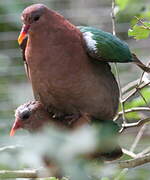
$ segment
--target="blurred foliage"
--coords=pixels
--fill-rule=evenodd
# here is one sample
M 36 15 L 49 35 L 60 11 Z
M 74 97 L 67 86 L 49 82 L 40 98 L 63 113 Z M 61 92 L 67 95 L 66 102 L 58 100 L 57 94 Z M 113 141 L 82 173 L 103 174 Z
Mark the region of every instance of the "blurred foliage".
M 129 109 L 135 107 L 144 107 L 148 106 L 146 105 L 150 103 L 150 88 L 148 87 L 140 91 L 143 96 L 147 101 L 147 104 L 145 102 L 141 96 L 136 97 L 131 100 L 130 101 L 125 103 L 125 109 Z M 132 113 L 127 113 L 126 116 L 127 118 L 132 120 L 135 119 L 133 120 L 138 120 L 140 117 L 138 112 L 130 112 Z
M 117 4 L 119 9 L 118 10 L 117 17 L 117 21 L 122 22 L 128 22 L 126 21 L 130 22 L 133 18 L 135 16 L 144 16 L 144 15 L 148 17 L 150 5 L 147 3 L 150 1 L 146 0 L 122 0 L 124 1 L 120 0 L 116 0 L 116 4 Z
M 139 25 L 137 24 L 132 27 L 132 29 L 129 29 L 128 34 L 129 36 L 133 36 L 134 38 L 138 40 L 141 39 L 147 39 L 149 37 L 150 33 L 150 22 L 145 22 L 141 21 L 142 23 L 142 25 Z
M 150 21 L 150 5 L 146 3 L 148 1 L 144 0 L 143 1 L 137 0 L 123 0 L 125 1 L 120 0 L 116 0 L 116 4 L 118 5 L 117 15 L 117 19 L 119 22 L 122 21 L 126 22 L 127 20 L 130 21 L 131 21 L 132 29 L 129 29 L 128 34 L 130 36 L 134 36 L 134 38 L 138 40 L 139 39 L 146 39 L 149 37 L 150 33 L 150 23 L 148 22 L 142 21 L 142 18 L 143 19 L 147 19 L 145 20 Z M 133 18 L 135 16 L 138 18 Z M 141 25 L 138 24 L 141 22 Z M 140 18 L 141 20 L 139 23 Z
M 47 128 L 39 133 L 31 135 L 29 134 L 25 136 L 20 135 L 13 138 L 14 139 L 9 138 L 5 138 L 5 141 L 13 146 L 14 146 L 14 150 L 9 152 L 5 150 L 3 153 L 3 157 L 1 160 L 1 164 L 3 164 L 2 168 L 8 168 L 5 164 L 7 164 L 6 157 L 8 162 L 13 162 L 14 158 L 15 160 L 14 164 L 10 163 L 9 165 L 9 169 L 13 169 L 15 165 L 19 170 L 20 166 L 20 161 L 24 168 L 38 168 L 44 166 L 43 161 L 43 157 L 46 157 L 50 161 L 55 162 L 56 166 L 61 167 L 61 173 L 69 175 L 69 179 L 74 180 L 80 179 L 85 180 L 92 179 L 89 177 L 96 177 L 101 168 L 103 171 L 103 166 L 97 159 L 97 166 L 93 160 L 85 161 L 83 154 L 93 152 L 97 143 L 97 141 L 101 148 L 101 144 L 104 144 L 103 138 L 107 138 L 101 136 L 104 131 L 104 128 L 95 128 L 91 126 L 86 126 L 74 131 L 70 132 L 66 131 L 62 131 L 59 129 L 52 127 Z M 110 169 L 109 173 L 112 177 L 117 171 L 116 167 L 111 170 L 109 166 L 108 168 Z M 103 177 L 99 173 L 99 178 Z M 17 153 L 15 150 L 16 147 Z M 2 151 L 1 154 L 2 156 Z
M 123 0 L 125 1 L 120 0 L 116 0 L 116 4 L 119 6 L 120 10 L 121 11 L 125 9 L 129 3 L 130 0 Z
M 146 106 L 147 106 L 148 103 L 149 105 L 150 101 L 150 88 L 148 88 L 150 87 L 146 88 L 142 90 L 141 89 L 141 93 L 146 100 L 147 100 L 147 104 L 145 104 L 145 102 L 141 96 L 139 97 L 134 98 L 130 103 L 130 107 Z

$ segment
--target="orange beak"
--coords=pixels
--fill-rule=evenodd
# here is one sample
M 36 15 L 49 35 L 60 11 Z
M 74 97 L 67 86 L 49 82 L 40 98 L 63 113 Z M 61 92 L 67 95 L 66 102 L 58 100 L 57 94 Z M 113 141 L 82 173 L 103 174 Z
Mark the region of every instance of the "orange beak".
M 15 123 L 14 123 L 12 128 L 10 132 L 10 136 L 14 136 L 15 133 L 17 129 L 21 128 L 21 123 L 19 121 L 15 121 Z
M 21 45 L 26 36 L 27 36 L 29 28 L 30 28 L 30 25 L 23 25 L 22 29 L 18 38 L 18 42 L 20 46 Z

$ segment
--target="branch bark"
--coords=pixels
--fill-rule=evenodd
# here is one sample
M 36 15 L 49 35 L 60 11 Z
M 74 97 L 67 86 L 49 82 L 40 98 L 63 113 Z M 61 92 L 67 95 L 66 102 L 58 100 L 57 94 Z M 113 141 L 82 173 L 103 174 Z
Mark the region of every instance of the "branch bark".
M 118 84 L 120 95 L 120 102 L 121 108 L 123 112 L 122 116 L 123 120 L 124 125 L 126 122 L 125 112 L 123 111 L 125 111 L 124 106 L 123 97 L 121 84 L 120 79 L 118 68 L 117 63 L 114 63 L 114 65 L 116 73 L 116 77 Z M 114 36 L 116 36 L 116 32 L 115 17 L 115 0 L 112 0 L 112 10 L 111 14 L 112 22 L 112 32 Z
M 143 135 L 145 130 L 146 130 L 147 126 L 145 123 L 140 129 L 134 140 L 134 141 L 130 149 L 131 152 L 134 152 Z
M 143 125 L 149 122 L 150 122 L 150 118 L 147 118 L 140 120 L 134 123 L 126 123 L 122 125 L 122 131 L 121 132 L 125 129 L 127 128 L 138 127 Z
M 0 173 L 0 179 L 17 178 L 47 178 L 51 176 L 52 176 L 54 175 L 46 172 L 48 171 L 40 170 L 14 170 L 16 171 L 12 170 L 13 171 L 9 170 L 1 170 Z M 128 168 L 132 168 L 148 163 L 150 163 L 150 153 L 145 155 L 144 156 L 129 160 L 116 162 L 117 167 L 122 168 L 120 169 Z
M 123 153 L 133 158 L 136 158 L 137 156 L 135 153 L 126 149 L 122 148 Z
M 145 155 L 141 157 L 129 160 L 117 162 L 117 164 L 119 167 L 120 168 L 132 168 L 148 163 L 150 163 L 150 154 L 146 154 L 148 155 Z
M 142 111 L 140 112 L 145 111 L 150 111 L 150 108 L 148 107 L 136 107 L 132 108 L 125 110 L 125 113 L 138 112 L 139 112 Z M 116 116 L 114 119 L 114 121 L 118 119 L 123 113 L 123 111 L 120 111 Z
M 0 147 L 0 152 L 11 150 L 19 148 L 20 148 L 24 147 L 20 145 L 17 145 L 13 146 L 15 145 L 12 145 L 8 146 Z
M 134 88 L 132 92 L 126 97 L 122 100 L 124 103 L 130 98 L 138 92 L 138 90 L 140 90 L 144 88 L 150 84 L 150 82 L 148 82 L 148 83 L 140 85 Z
M 0 179 L 15 178 L 39 178 L 37 177 L 46 178 L 52 176 L 45 171 L 41 170 L 42 171 L 38 170 L 1 170 L 0 173 Z
M 126 123 L 122 124 L 121 129 L 120 128 L 119 133 L 122 133 L 125 129 L 129 128 L 138 127 L 144 125 L 146 125 L 146 123 L 150 122 L 150 118 L 146 118 L 141 120 L 140 120 L 134 123 Z
M 133 88 L 137 87 L 138 83 L 140 80 L 141 79 L 136 79 L 138 80 L 135 80 L 131 82 L 130 82 L 122 88 L 122 91 L 123 95 L 127 93 L 133 89 Z

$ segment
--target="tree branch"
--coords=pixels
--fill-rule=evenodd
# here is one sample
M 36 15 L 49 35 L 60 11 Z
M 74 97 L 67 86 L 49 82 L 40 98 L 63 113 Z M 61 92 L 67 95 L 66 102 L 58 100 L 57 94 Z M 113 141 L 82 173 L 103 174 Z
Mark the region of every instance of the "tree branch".
M 147 27 L 141 19 L 136 16 L 135 17 L 138 21 L 140 24 L 141 22 L 142 28 L 149 30 L 150 30 L 150 27 Z
M 144 88 L 150 84 L 150 82 L 148 82 L 148 83 L 140 85 L 135 88 L 134 89 L 127 97 L 123 99 L 123 102 L 125 102 L 134 95 L 139 91 L 137 90 L 140 90 Z
M 0 179 L 15 178 L 39 178 L 37 177 L 46 178 L 51 176 L 53 176 L 49 174 L 45 171 L 41 170 L 1 170 L 0 173 Z
M 140 157 L 150 152 L 150 146 L 148 147 L 141 152 L 137 154 L 137 157 Z
M 136 108 L 132 108 L 125 110 L 125 113 L 137 112 L 144 111 L 150 111 L 150 108 L 148 107 L 134 107 Z M 114 119 L 115 122 L 121 115 L 122 115 L 123 111 L 120 111 Z
M 150 118 L 146 118 L 141 120 L 140 120 L 134 123 L 127 123 L 123 125 L 122 126 L 123 130 L 127 128 L 138 127 L 143 125 L 149 122 L 150 122 Z M 121 132 L 122 132 L 122 131 L 121 130 Z
M 141 157 L 129 160 L 123 161 L 116 162 L 118 163 L 116 164 L 120 167 L 118 168 L 132 168 L 148 163 L 150 163 L 150 154 L 146 154 L 148 155 L 145 155 Z
M 12 145 L 8 146 L 0 147 L 0 152 L 4 151 L 11 150 L 18 148 L 22 148 L 24 146 L 18 145 L 17 145 L 13 146 L 15 145 Z
M 147 106 L 148 108 L 149 106 L 149 105 L 147 101 L 140 91 L 141 90 L 137 89 L 139 94 Z
M 125 111 L 124 113 L 125 109 L 124 108 L 124 103 L 122 99 L 123 97 L 121 85 L 119 73 L 117 65 L 117 63 L 114 63 L 115 70 L 116 72 L 116 76 L 118 84 L 120 96 L 120 100 L 121 108 L 123 112 L 122 116 L 123 118 L 123 123 L 126 123 Z M 116 36 L 116 32 L 115 17 L 115 12 L 114 14 L 115 10 L 115 0 L 112 0 L 112 11 L 111 15 L 112 21 L 112 31 L 114 36 Z
M 131 152 L 135 152 L 134 151 L 142 137 L 147 126 L 145 123 L 141 128 L 140 130 L 136 136 L 134 141 L 130 149 Z
M 123 94 L 127 93 L 133 89 L 133 88 L 137 87 L 138 83 L 140 80 L 141 79 L 136 79 L 138 80 L 135 80 L 131 82 L 130 82 L 122 88 L 122 92 Z
M 0 173 L 0 179 L 17 178 L 45 178 L 53 176 L 54 175 L 46 172 L 48 171 L 40 170 L 14 170 L 16 171 L 12 170 L 13 171 L 9 170 L 1 170 Z M 115 163 L 118 167 L 123 169 L 124 168 L 132 168 L 148 163 L 150 163 L 150 153 L 148 154 L 147 154 L 141 157 L 138 157 L 134 159 L 124 161 L 120 161 Z
M 135 153 L 126 149 L 122 148 L 122 152 L 127 155 L 133 158 L 136 158 L 137 156 Z

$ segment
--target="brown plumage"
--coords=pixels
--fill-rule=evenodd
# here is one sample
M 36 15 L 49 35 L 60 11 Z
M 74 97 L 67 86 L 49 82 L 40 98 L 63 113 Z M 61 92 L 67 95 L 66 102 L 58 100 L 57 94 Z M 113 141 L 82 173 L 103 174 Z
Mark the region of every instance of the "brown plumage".
M 75 130 L 85 125 L 91 125 L 96 123 L 92 122 L 90 116 L 87 115 L 89 114 L 82 114 L 80 118 L 75 121 L 70 122 L 67 119 L 61 120 L 54 118 L 51 117 L 47 111 L 42 103 L 38 101 L 31 101 L 20 106 L 16 109 L 15 116 L 15 121 L 11 130 L 10 135 L 13 136 L 16 130 L 20 129 L 21 128 L 29 131 L 32 133 L 41 131 L 44 127 L 47 127 L 54 126 L 62 130 L 64 129 L 70 131 Z M 82 154 L 83 157 L 91 160 L 98 159 L 113 160 L 120 157 L 122 154 L 121 148 L 117 145 L 117 134 L 116 127 L 118 130 L 117 125 L 116 125 L 110 121 L 107 121 L 107 123 L 101 123 L 99 128 L 100 138 L 98 135 L 97 139 L 101 138 L 101 143 L 91 153 L 86 154 Z M 102 144 L 102 139 L 104 139 L 103 142 Z M 115 133 L 111 132 L 115 131 Z M 105 136 L 103 134 L 104 132 Z
M 89 124 L 90 122 L 90 117 L 86 114 L 82 115 L 80 118 L 75 121 L 70 121 L 71 118 L 67 119 L 57 119 L 51 116 L 50 115 L 47 111 L 47 110 L 41 102 L 37 101 L 31 101 L 29 102 L 19 106 L 16 110 L 15 113 L 15 121 L 13 125 L 11 130 L 10 135 L 13 136 L 16 131 L 17 130 L 22 128 L 23 129 L 30 131 L 32 133 L 41 131 L 46 125 L 50 126 L 52 125 L 57 127 L 58 128 L 72 130 L 82 126 L 82 125 Z
M 88 56 L 84 47 L 83 38 L 81 32 L 61 15 L 40 4 L 36 4 L 26 8 L 22 14 L 22 18 L 24 25 L 24 30 L 26 27 L 26 32 L 28 39 L 26 45 L 21 48 L 23 48 L 24 56 L 27 66 L 27 72 L 32 85 L 35 97 L 36 100 L 40 100 L 47 108 L 51 114 L 56 114 L 60 116 L 75 114 L 86 113 L 101 120 L 112 120 L 117 111 L 119 99 L 119 93 L 118 86 L 109 66 L 107 63 L 100 62 Z
M 117 83 L 111 71 L 109 64 L 105 62 L 99 62 L 87 54 L 82 34 L 79 30 L 62 16 L 54 11 L 41 4 L 36 4 L 26 8 L 22 14 L 23 27 L 18 40 L 23 50 L 23 58 L 25 62 L 27 75 L 32 85 L 34 95 L 36 100 L 42 103 L 46 111 L 47 115 L 51 117 L 50 120 L 54 117 L 62 122 L 60 123 L 62 127 L 70 120 L 70 123 L 74 122 L 76 127 L 76 123 L 82 124 L 79 120 L 83 114 L 88 114 L 91 120 L 98 119 L 98 121 L 106 121 L 111 122 L 117 111 L 119 102 L 119 91 Z M 121 149 L 117 147 L 117 151 L 114 147 L 109 156 L 118 158 L 122 153 Z M 41 122 L 33 128 L 40 127 L 42 122 Z M 46 119 L 42 118 L 44 122 Z

